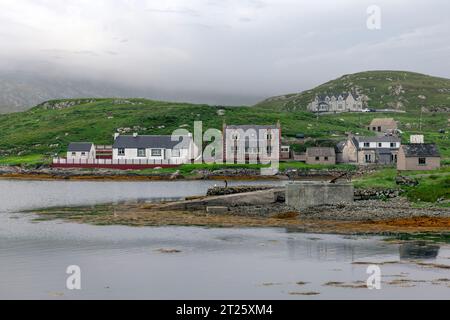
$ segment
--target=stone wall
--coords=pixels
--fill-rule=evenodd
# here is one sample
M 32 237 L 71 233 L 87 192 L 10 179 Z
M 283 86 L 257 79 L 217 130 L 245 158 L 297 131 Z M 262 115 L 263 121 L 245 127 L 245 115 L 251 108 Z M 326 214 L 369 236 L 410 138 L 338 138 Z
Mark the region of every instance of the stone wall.
M 286 194 L 286 204 L 289 206 L 299 210 L 317 206 L 334 204 L 345 203 L 350 203 L 354 201 L 354 189 L 352 183 L 339 183 L 333 184 L 326 182 L 295 182 L 287 185 Z

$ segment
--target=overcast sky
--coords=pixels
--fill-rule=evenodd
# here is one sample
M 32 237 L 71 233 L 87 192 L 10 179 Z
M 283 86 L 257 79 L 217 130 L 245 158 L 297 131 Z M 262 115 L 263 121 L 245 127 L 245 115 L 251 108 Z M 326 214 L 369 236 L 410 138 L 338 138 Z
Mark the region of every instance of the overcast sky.
M 371 0 L 112 0 L 0 0 L 0 70 L 29 70 L 74 77 L 79 76 L 118 82 L 131 86 L 156 88 L 166 92 L 187 92 L 188 100 L 200 102 L 206 96 L 217 95 L 225 104 L 228 96 L 239 97 L 240 103 L 252 103 L 264 97 L 305 90 L 342 75 L 360 71 L 380 69 L 409 70 L 450 78 L 450 0 Z M 367 7 L 375 4 L 381 8 L 381 30 L 367 29 Z

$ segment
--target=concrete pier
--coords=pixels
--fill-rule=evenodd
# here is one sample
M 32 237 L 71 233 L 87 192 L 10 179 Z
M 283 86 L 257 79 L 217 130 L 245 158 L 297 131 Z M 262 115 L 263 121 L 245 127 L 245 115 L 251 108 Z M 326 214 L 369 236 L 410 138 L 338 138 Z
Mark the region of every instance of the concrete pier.
M 287 185 L 286 190 L 286 204 L 298 210 L 302 210 L 311 207 L 342 203 L 350 203 L 354 201 L 354 186 L 350 183 L 338 183 L 334 184 L 326 182 L 294 182 Z

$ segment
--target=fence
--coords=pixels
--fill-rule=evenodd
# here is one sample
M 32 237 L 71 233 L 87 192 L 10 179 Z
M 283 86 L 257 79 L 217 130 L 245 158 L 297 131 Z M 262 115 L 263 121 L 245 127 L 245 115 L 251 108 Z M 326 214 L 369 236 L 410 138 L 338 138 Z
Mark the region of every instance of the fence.
M 85 168 L 102 168 L 125 169 L 140 169 L 144 168 L 167 167 L 175 167 L 184 164 L 191 163 L 191 160 L 181 159 L 160 160 L 144 159 L 74 159 L 58 158 L 54 158 L 52 163 L 54 167 L 62 167 Z

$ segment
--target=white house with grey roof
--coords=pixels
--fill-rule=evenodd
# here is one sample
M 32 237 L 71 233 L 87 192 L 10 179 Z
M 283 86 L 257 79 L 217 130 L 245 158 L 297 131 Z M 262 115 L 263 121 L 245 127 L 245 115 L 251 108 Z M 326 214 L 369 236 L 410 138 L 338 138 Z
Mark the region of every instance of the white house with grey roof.
M 356 136 L 349 136 L 348 140 L 339 143 L 336 148 L 338 162 L 347 163 L 354 163 L 363 165 L 368 164 L 383 164 L 388 165 L 397 163 L 398 154 L 401 144 L 400 138 L 393 136 L 380 136 L 376 137 Z
M 328 95 L 326 94 L 316 95 L 314 100 L 307 106 L 307 110 L 314 112 L 361 112 L 364 108 L 366 104 L 363 96 L 350 92 L 345 92 L 347 93 Z
M 188 163 L 194 158 L 199 149 L 195 146 L 192 136 L 185 136 L 173 137 L 169 135 L 161 135 L 157 136 L 147 135 L 120 135 L 116 134 L 113 146 L 113 160 L 123 164 L 128 161 L 135 162 L 141 161 L 147 163 L 150 161 L 155 163 L 162 162 L 160 163 L 179 164 Z
M 96 159 L 96 151 L 95 146 L 93 143 L 89 142 L 74 142 L 69 144 L 67 151 L 67 159 L 71 161 L 80 161 L 91 160 Z

